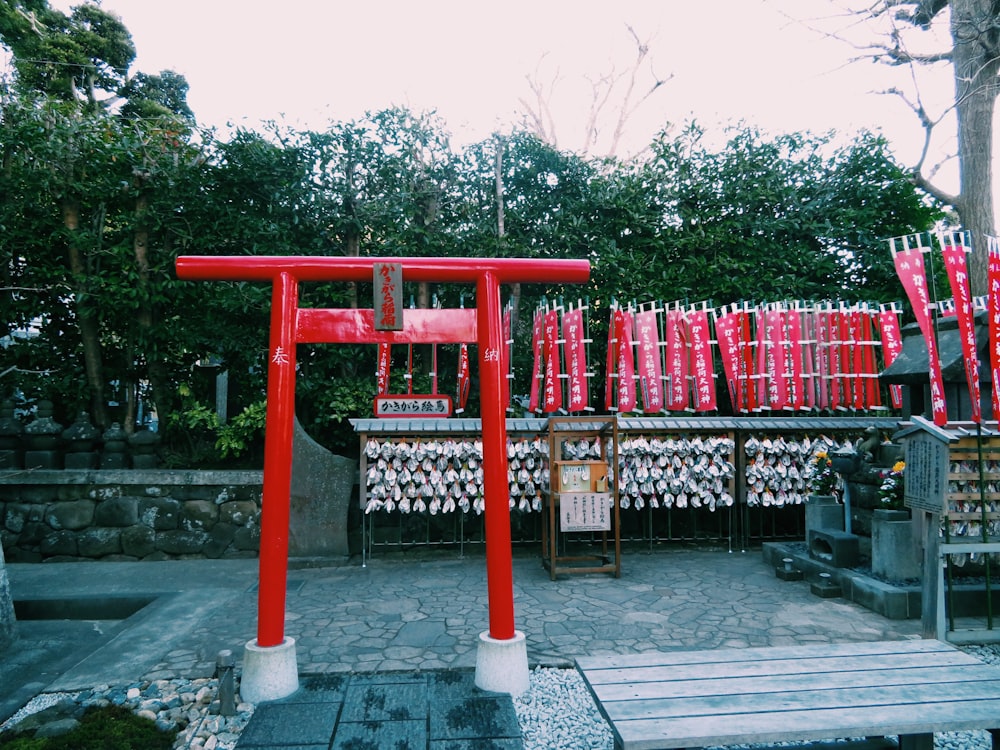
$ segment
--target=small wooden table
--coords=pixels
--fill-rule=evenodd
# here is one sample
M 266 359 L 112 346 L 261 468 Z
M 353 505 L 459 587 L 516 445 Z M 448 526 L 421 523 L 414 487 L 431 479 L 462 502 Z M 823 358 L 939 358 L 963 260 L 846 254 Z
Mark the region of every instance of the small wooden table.
M 936 640 L 899 641 L 581 657 L 576 662 L 614 734 L 616 748 L 624 750 L 659 750 L 723 745 L 899 735 L 901 750 L 933 750 L 933 732 L 984 729 L 992 732 L 994 750 L 999 750 L 997 729 L 1000 725 L 1000 667 L 985 664 L 950 645 Z

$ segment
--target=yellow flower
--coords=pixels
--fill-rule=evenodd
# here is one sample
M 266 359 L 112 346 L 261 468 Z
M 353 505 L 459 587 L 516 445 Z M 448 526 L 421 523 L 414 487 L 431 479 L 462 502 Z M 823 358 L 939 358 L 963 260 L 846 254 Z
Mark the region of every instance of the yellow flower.
M 902 473 L 905 468 L 905 462 L 901 460 L 895 463 L 892 468 L 892 472 L 897 473 Z

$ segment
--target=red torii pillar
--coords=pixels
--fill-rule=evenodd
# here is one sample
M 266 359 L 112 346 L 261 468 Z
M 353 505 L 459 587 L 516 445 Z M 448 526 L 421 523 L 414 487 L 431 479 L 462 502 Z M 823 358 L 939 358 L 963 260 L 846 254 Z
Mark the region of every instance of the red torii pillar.
M 248 642 L 240 693 L 251 702 L 282 698 L 299 687 L 293 639 L 284 636 L 297 343 L 478 343 L 484 479 L 485 532 L 489 615 L 489 631 L 481 635 L 475 683 L 481 688 L 501 692 L 520 692 L 527 687 L 527 665 L 523 634 L 515 631 L 506 446 L 505 406 L 501 401 L 501 360 L 502 334 L 500 288 L 501 283 L 585 283 L 591 269 L 588 261 L 497 258 L 374 258 L 287 256 L 182 256 L 175 261 L 179 279 L 211 281 L 271 281 L 272 289 L 258 600 L 258 639 Z M 298 308 L 299 282 L 371 282 L 376 264 L 401 264 L 403 281 L 476 283 L 476 308 L 444 310 L 404 310 L 402 331 L 375 330 L 375 310 Z

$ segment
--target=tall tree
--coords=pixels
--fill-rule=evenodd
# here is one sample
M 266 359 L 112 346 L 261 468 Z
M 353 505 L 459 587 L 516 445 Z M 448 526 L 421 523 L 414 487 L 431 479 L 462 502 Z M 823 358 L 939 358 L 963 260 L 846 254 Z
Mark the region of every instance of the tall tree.
M 187 145 L 193 121 L 186 103 L 187 82 L 169 71 L 157 76 L 128 76 L 135 52 L 130 35 L 118 17 L 90 3 L 75 7 L 69 16 L 49 7 L 45 0 L 22 0 L 0 5 L 0 42 L 13 53 L 14 85 L 3 93 L 2 143 L 6 178 L 10 185 L 32 186 L 36 194 L 12 194 L 50 207 L 60 226 L 47 247 L 17 249 L 28 263 L 47 270 L 38 287 L 57 294 L 54 304 L 71 305 L 72 316 L 55 315 L 51 307 L 35 309 L 49 341 L 62 348 L 70 341 L 79 347 L 92 414 L 99 425 L 108 425 L 108 382 L 117 381 L 125 392 L 124 427 L 130 431 L 136 421 L 138 380 L 150 378 L 162 385 L 164 378 L 145 371 L 145 362 L 162 365 L 152 333 L 163 298 L 160 272 L 163 258 L 152 258 L 155 192 L 178 182 L 179 171 L 189 166 L 194 155 Z M 52 263 L 51 247 L 63 250 L 62 274 Z M 51 330 L 59 321 L 69 325 L 59 336 Z M 39 216 L 38 229 L 49 226 L 48 220 Z M 127 278 L 114 276 L 120 268 Z
M 874 21 L 878 35 L 875 42 L 863 42 L 848 30 L 837 34 L 863 50 L 864 57 L 895 66 L 912 68 L 911 80 L 920 81 L 919 67 L 950 63 L 954 89 L 953 108 L 955 113 L 959 187 L 957 194 L 943 190 L 934 180 L 935 165 L 926 163 L 932 134 L 941 126 L 943 113 L 932 112 L 921 95 L 918 84 L 911 91 L 896 86 L 888 92 L 900 96 L 915 113 L 925 133 L 925 147 L 912 172 L 912 178 L 917 185 L 955 209 L 963 228 L 972 233 L 974 247 L 982 249 L 972 255 L 970 271 L 973 295 L 986 294 L 986 267 L 985 236 L 995 234 L 993 183 L 994 115 L 1000 84 L 1000 0 L 863 0 L 846 4 L 852 17 Z M 924 40 L 939 30 L 950 43 L 938 49 L 929 49 Z

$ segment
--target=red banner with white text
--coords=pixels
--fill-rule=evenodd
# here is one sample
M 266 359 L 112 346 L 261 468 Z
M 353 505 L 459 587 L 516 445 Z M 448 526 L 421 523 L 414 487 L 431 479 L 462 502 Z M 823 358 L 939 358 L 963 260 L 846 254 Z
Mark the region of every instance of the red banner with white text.
M 585 327 L 582 306 L 575 309 L 569 309 L 562 317 L 564 348 L 564 356 L 568 379 L 568 393 L 566 409 L 570 412 L 580 412 L 585 410 L 589 404 L 589 399 L 586 368 Z
M 741 387 L 743 383 L 739 371 L 740 347 L 739 314 L 734 310 L 730 311 L 724 310 L 715 314 L 715 327 L 719 351 L 724 375 L 734 413 L 740 413 L 745 411 L 745 401 L 742 397 Z
M 561 364 L 560 359 L 559 312 L 556 308 L 545 313 L 544 320 L 544 371 L 543 392 L 544 396 L 543 413 L 549 414 L 556 412 L 562 408 Z
M 714 411 L 718 409 L 715 391 L 714 365 L 711 347 L 711 333 L 707 309 L 703 306 L 689 311 L 686 318 L 691 357 L 691 367 L 693 382 L 694 408 L 695 412 L 705 412 Z
M 980 380 L 979 377 L 979 363 L 974 324 L 974 315 L 967 267 L 966 254 L 972 250 L 960 242 L 962 233 L 953 233 L 950 238 L 943 238 L 941 249 L 953 296 L 965 367 L 965 372 L 970 396 L 971 422 L 982 423 Z
M 929 309 L 929 296 L 922 252 L 922 247 L 907 248 L 894 253 L 894 263 L 899 277 L 913 309 L 916 320 L 923 334 L 928 354 L 928 360 L 932 415 L 935 425 L 942 426 L 947 423 L 947 412 L 940 361 Z
M 665 310 L 666 376 L 667 380 L 666 407 L 669 411 L 683 411 L 689 408 L 688 390 L 688 351 L 684 315 L 680 309 Z
M 628 310 L 618 309 L 615 313 L 617 346 L 617 408 L 619 413 L 623 414 L 635 410 L 636 404 L 635 371 L 632 337 L 633 325 L 632 315 Z
M 634 314 L 635 338 L 637 349 L 636 365 L 639 386 L 642 398 L 644 413 L 651 414 L 660 412 L 664 409 L 663 387 L 663 377 L 658 320 L 658 311 L 652 307 L 645 310 L 641 309 Z
M 992 411 L 993 419 L 1000 419 L 1000 242 L 994 237 L 988 237 L 987 316 L 988 321 L 992 391 Z
M 378 396 L 388 395 L 389 389 L 391 358 L 390 353 L 391 348 L 389 344 L 379 344 L 377 352 L 376 391 Z
M 535 311 L 532 330 L 532 354 L 533 364 L 531 372 L 529 388 L 529 401 L 528 412 L 533 413 L 538 412 L 540 384 L 542 375 L 541 369 L 544 340 L 544 310 L 540 308 Z
M 897 308 L 894 304 L 880 306 L 879 319 L 884 363 L 886 368 L 892 364 L 898 356 L 902 349 L 902 341 Z M 896 409 L 902 409 L 902 387 L 898 385 L 890 385 L 891 405 Z

